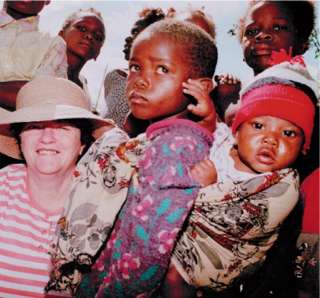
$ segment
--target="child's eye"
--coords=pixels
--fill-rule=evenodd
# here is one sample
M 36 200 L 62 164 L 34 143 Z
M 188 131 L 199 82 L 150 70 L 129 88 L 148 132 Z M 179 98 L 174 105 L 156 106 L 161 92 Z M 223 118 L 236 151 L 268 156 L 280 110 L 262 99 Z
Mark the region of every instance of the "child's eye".
M 284 30 L 282 31 L 286 31 L 288 30 L 288 26 L 286 25 L 281 25 L 277 24 L 273 26 L 273 30 L 276 32 L 280 31 Z
M 129 64 L 129 71 L 132 72 L 137 72 L 141 69 L 140 68 L 139 66 L 135 64 L 131 64 L 130 66 Z
M 81 26 L 77 26 L 78 30 L 81 32 L 86 32 L 87 31 L 85 27 L 80 25 Z
M 103 42 L 104 38 L 101 34 L 94 33 L 93 35 L 95 40 L 99 42 Z
M 259 33 L 259 29 L 257 28 L 247 28 L 245 32 L 245 36 L 251 37 L 255 36 Z
M 262 124 L 258 122 L 253 122 L 252 125 L 253 128 L 259 130 L 263 128 L 263 124 Z
M 157 73 L 164 74 L 168 73 L 169 71 L 167 67 L 161 65 L 157 67 Z
M 296 137 L 297 135 L 297 133 L 295 131 L 291 130 L 284 130 L 283 133 L 284 136 L 292 138 L 292 137 Z

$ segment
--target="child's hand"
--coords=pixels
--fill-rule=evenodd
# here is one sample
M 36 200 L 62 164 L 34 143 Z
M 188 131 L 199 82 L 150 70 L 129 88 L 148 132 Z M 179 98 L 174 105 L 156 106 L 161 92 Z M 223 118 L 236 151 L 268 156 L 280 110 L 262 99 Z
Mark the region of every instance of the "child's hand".
M 190 95 L 194 98 L 196 102 L 188 105 L 187 108 L 191 113 L 201 119 L 201 120 L 197 123 L 206 128 L 210 131 L 214 131 L 216 119 L 216 113 L 214 105 L 210 96 L 210 93 L 212 89 L 207 87 L 198 80 L 188 79 L 188 81 L 183 83 L 184 90 L 182 91 L 186 94 Z
M 217 174 L 216 169 L 214 164 L 211 160 L 207 159 L 196 164 L 190 171 L 191 177 L 196 181 L 203 187 L 207 186 L 216 182 L 217 180 Z
M 221 75 L 216 75 L 214 78 L 217 84 L 220 85 L 224 84 L 231 85 L 239 85 L 240 89 L 241 87 L 241 81 L 236 77 L 230 74 L 223 74 Z

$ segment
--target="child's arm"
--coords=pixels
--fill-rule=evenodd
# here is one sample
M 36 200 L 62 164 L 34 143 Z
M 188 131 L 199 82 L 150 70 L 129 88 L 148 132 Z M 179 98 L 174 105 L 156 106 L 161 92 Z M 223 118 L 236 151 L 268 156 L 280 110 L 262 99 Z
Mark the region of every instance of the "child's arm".
M 185 82 L 183 84 L 184 89 L 183 92 L 193 97 L 196 101 L 195 103 L 191 103 L 186 107 L 192 114 L 200 118 L 200 119 L 197 123 L 212 132 L 214 131 L 216 123 L 216 113 L 215 108 L 210 96 L 210 92 L 212 91 L 211 85 L 210 87 L 205 84 L 203 84 L 198 80 L 189 79 Z
M 217 172 L 214 164 L 211 160 L 207 159 L 204 160 L 199 162 L 195 165 L 193 167 L 190 171 L 190 174 L 192 178 L 196 181 L 203 187 L 205 187 L 216 182 L 217 180 Z

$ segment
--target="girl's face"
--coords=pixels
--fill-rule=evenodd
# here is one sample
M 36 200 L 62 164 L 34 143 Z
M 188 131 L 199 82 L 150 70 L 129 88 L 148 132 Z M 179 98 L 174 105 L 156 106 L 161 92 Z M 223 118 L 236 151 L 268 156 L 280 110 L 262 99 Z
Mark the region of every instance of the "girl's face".
M 262 2 L 253 6 L 249 12 L 245 20 L 245 27 L 241 42 L 246 63 L 253 69 L 255 75 L 271 66 L 270 59 L 272 51 L 278 51 L 281 49 L 285 49 L 288 53 L 291 46 L 293 50 L 293 55 L 299 54 L 301 50 L 301 45 L 298 44 L 298 37 L 294 26 L 292 17 L 284 7 L 275 2 L 269 1 L 271 2 Z
M 93 58 L 96 58 L 99 54 L 105 38 L 105 30 L 104 25 L 97 17 L 93 16 L 82 16 L 77 19 L 70 24 L 67 28 L 60 32 L 60 34 L 66 42 L 67 46 L 67 51 L 83 60 L 87 61 Z
M 183 93 L 182 83 L 186 81 L 189 77 L 189 66 L 183 56 L 183 48 L 175 43 L 173 40 L 162 34 L 155 34 L 151 36 L 145 34 L 137 38 L 133 45 L 129 62 L 129 73 L 127 81 L 126 93 L 132 113 L 136 118 L 146 120 L 160 120 L 174 115 L 184 111 L 188 103 L 186 96 Z
M 242 123 L 236 134 L 236 141 L 238 148 L 238 160 L 236 160 L 237 167 L 238 169 L 253 173 L 262 173 L 286 168 L 293 164 L 301 151 L 304 139 L 304 134 L 300 128 L 288 121 L 278 118 L 270 116 L 258 116 Z
M 25 125 L 20 135 L 21 147 L 24 157 L 28 166 L 28 170 L 41 175 L 51 175 L 68 173 L 74 169 L 77 160 L 84 146 L 81 143 L 81 130 L 68 122 L 64 121 L 44 121 L 42 122 L 32 122 Z

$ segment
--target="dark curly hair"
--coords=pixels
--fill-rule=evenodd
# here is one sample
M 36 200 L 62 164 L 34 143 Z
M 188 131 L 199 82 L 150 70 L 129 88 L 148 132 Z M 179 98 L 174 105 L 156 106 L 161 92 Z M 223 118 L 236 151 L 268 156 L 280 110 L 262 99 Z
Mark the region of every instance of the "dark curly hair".
M 167 19 L 157 22 L 148 27 L 145 31 L 141 33 L 135 42 L 144 36 L 144 32 L 151 35 L 162 34 L 167 36 L 175 41 L 181 47 L 184 60 L 186 64 L 190 66 L 190 77 L 192 78 L 207 77 L 212 78 L 214 73 L 217 61 L 217 49 L 214 41 L 210 35 L 192 23 L 184 21 L 179 21 L 168 18 Z
M 284 9 L 292 18 L 294 26 L 297 32 L 297 37 L 300 42 L 308 44 L 309 38 L 315 26 L 315 6 L 313 2 L 309 0 L 289 1 L 275 1 L 255 0 L 251 0 L 248 8 L 244 16 L 240 20 L 238 26 L 238 37 L 241 43 L 241 41 L 245 31 L 245 21 L 249 13 L 254 6 L 262 2 L 266 2 L 275 3 Z M 306 47 L 305 51 L 308 49 Z
M 128 61 L 129 60 L 131 47 L 134 40 L 140 32 L 153 23 L 163 19 L 167 16 L 166 15 L 161 8 L 144 8 L 139 14 L 139 18 L 134 24 L 131 30 L 131 35 L 125 38 L 125 43 L 123 51 L 125 59 Z

